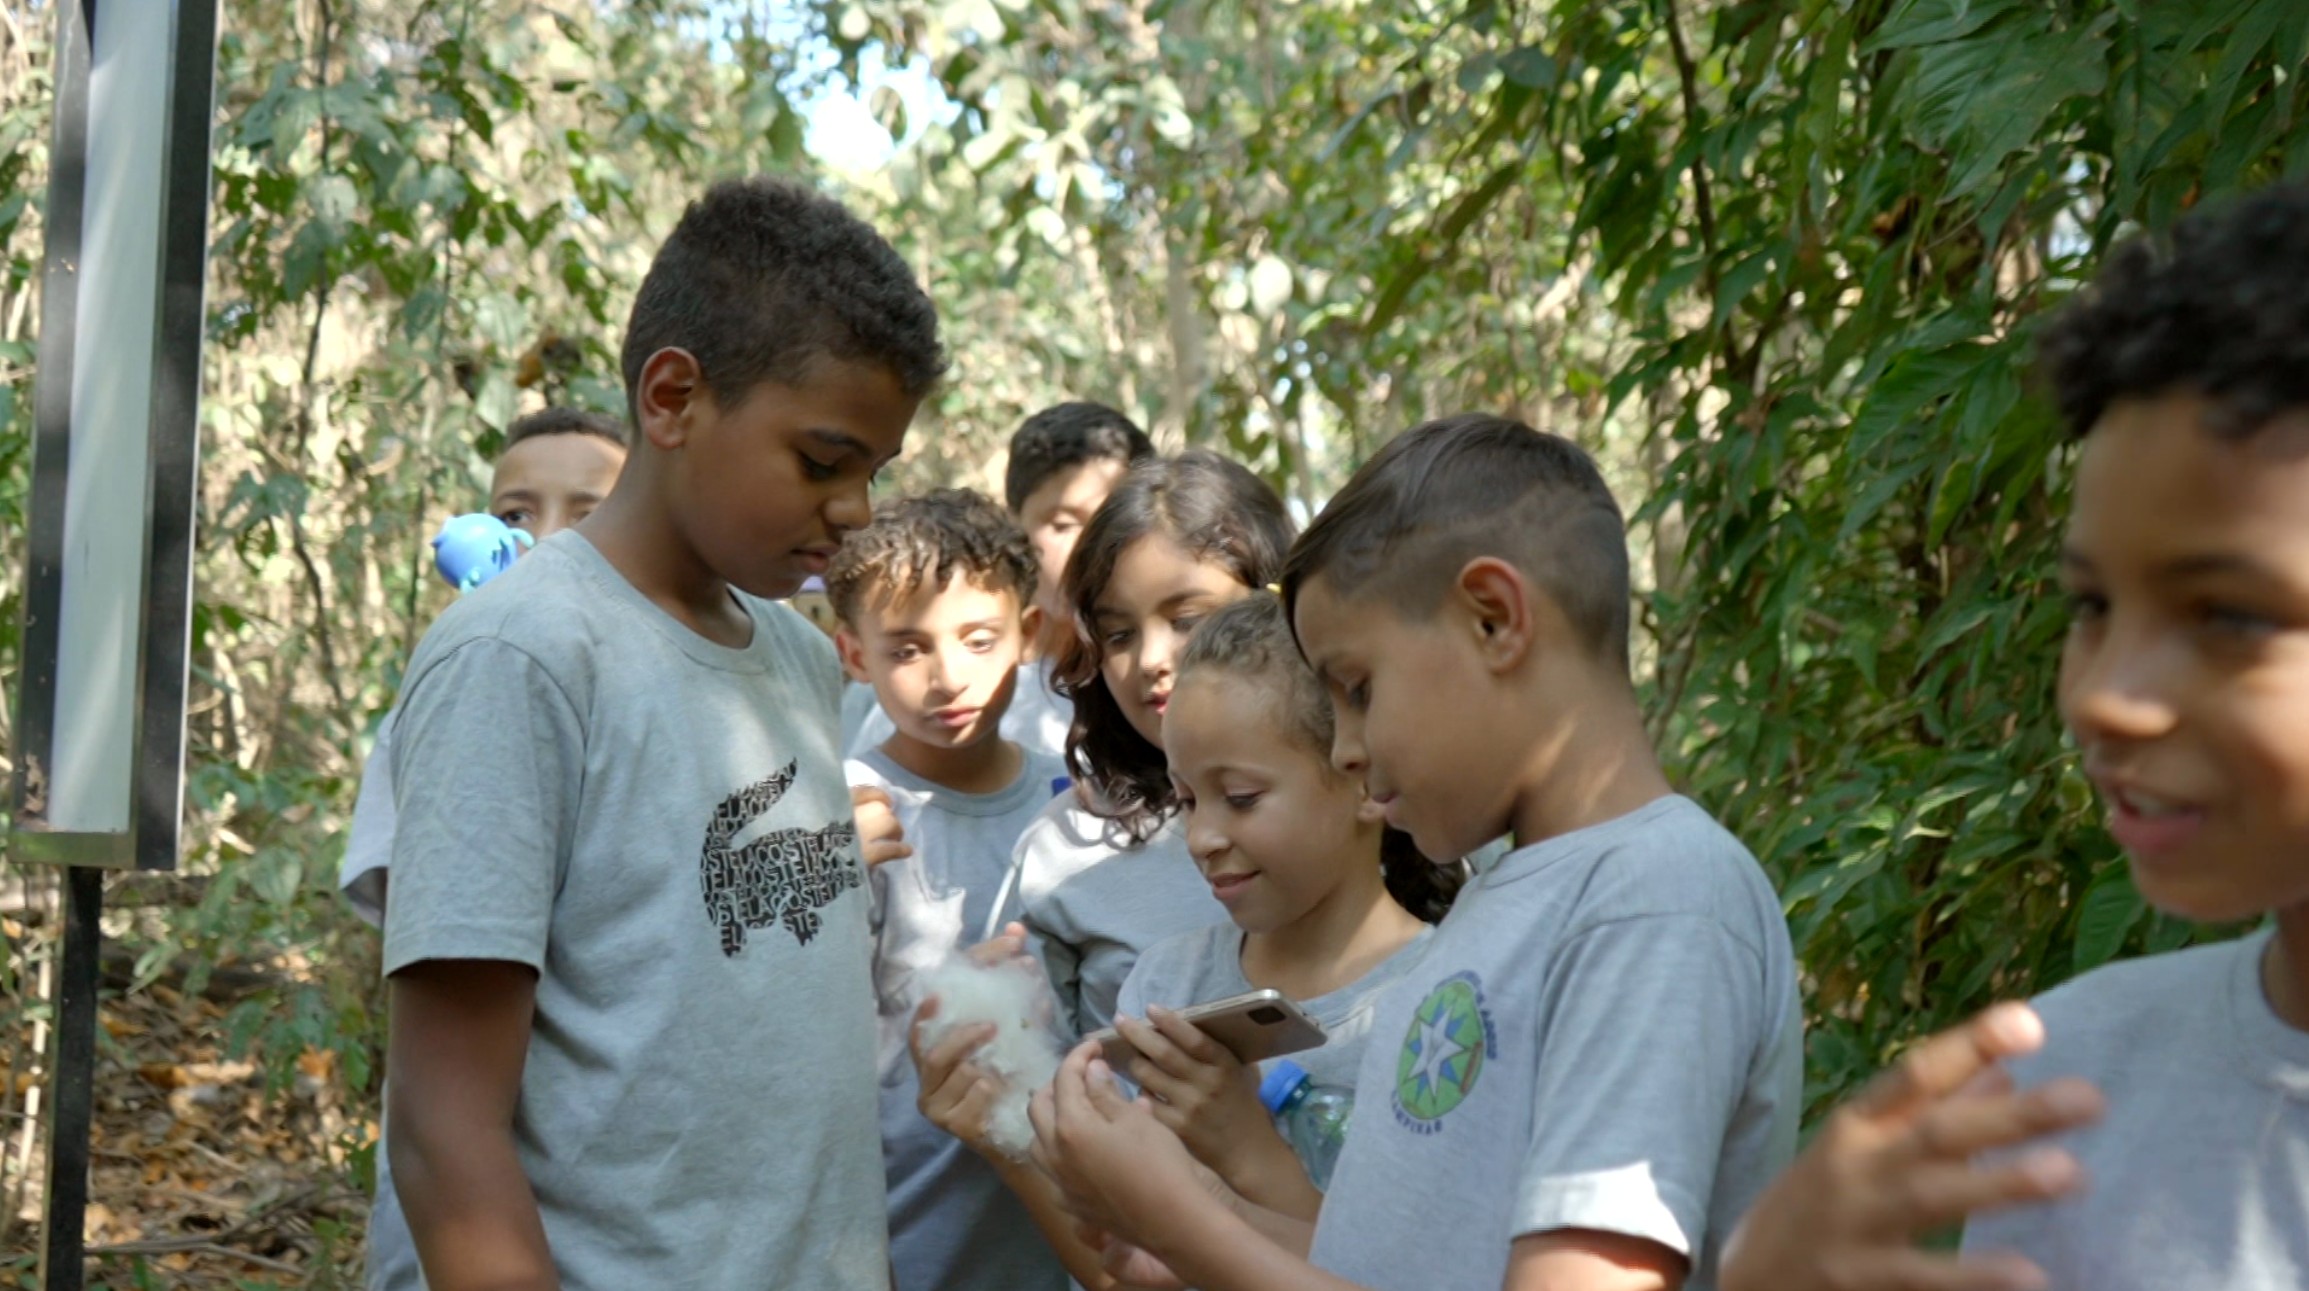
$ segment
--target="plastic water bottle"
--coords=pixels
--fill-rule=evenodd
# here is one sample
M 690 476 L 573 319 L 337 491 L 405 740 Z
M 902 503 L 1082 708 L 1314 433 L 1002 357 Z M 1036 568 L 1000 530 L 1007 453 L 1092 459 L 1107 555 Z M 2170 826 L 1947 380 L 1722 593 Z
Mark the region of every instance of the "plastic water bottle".
M 1316 1086 L 1303 1068 L 1285 1058 L 1274 1063 L 1261 1080 L 1260 1099 L 1277 1123 L 1278 1129 L 1302 1162 L 1316 1187 L 1326 1191 L 1343 1144 L 1354 1100 L 1350 1091 Z

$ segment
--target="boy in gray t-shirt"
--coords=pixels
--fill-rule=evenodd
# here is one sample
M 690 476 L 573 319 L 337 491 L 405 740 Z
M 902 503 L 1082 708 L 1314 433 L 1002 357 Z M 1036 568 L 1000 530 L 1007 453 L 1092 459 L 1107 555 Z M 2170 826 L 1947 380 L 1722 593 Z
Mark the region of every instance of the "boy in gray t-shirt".
M 1825 1120 L 1806 1153 L 1747 1219 L 1726 1280 L 1740 1291 L 1819 1291 L 1836 1286 L 2047 1287 L 2060 1291 L 2295 1291 L 2309 1284 L 2309 383 L 2309 185 L 2293 183 L 2191 213 L 2176 229 L 2118 248 L 2096 282 L 2043 330 L 2042 353 L 2077 448 L 2059 571 L 2073 614 L 2056 673 L 2059 708 L 2141 897 L 2164 914 L 2215 925 L 2267 917 L 2271 925 L 2245 939 L 2102 966 L 2024 1006 L 2003 1004 L 1920 1044 Z M 1961 1253 L 1925 1248 L 1927 1235 L 1965 1219 Z
M 1628 564 L 1621 517 L 1592 460 L 1569 442 L 1496 417 L 1467 416 L 1419 426 L 1385 445 L 1301 536 L 1287 563 L 1282 590 L 1301 649 L 1334 700 L 1334 764 L 1361 776 L 1372 801 L 1430 857 L 1461 857 L 1510 830 L 1521 845 L 1462 891 L 1414 970 L 1382 998 L 1362 1064 L 1347 1142 L 1313 1231 L 1202 1185 L 1175 1139 L 1095 1075 L 1088 1046 L 1070 1055 L 1036 1113 L 1040 1152 L 1080 1204 L 1204 1291 L 1293 1291 L 1349 1285 L 1405 1291 L 1637 1284 L 1708 1289 L 1731 1223 L 1793 1150 L 1801 1092 L 1800 1012 L 1789 936 L 1769 884 L 1748 851 L 1668 785 L 1650 748 L 1627 669 Z
M 553 407 L 518 418 L 506 430 L 491 481 L 488 512 L 540 542 L 584 519 L 612 489 L 628 453 L 622 429 L 614 418 L 574 408 Z M 381 929 L 385 915 L 389 867 L 395 832 L 394 787 L 391 775 L 393 712 L 381 720 L 361 779 L 340 868 L 339 886 L 358 916 Z M 376 1153 L 375 1197 L 366 1237 L 366 1282 L 372 1288 L 412 1287 L 420 1281 L 416 1251 L 393 1188 L 389 1149 Z
M 1062 1291 L 1067 1275 L 1030 1216 L 987 1161 L 923 1117 L 908 1032 L 921 997 L 920 975 L 998 933 L 1020 908 L 1012 853 L 1019 835 L 1049 800 L 1065 773 L 1059 760 L 1023 749 L 1000 733 L 1033 622 L 1034 560 L 1021 531 L 991 499 L 948 488 L 892 503 L 845 543 L 826 579 L 843 663 L 854 679 L 871 686 L 892 727 L 878 745 L 845 765 L 850 784 L 886 791 L 914 855 L 875 867 L 872 878 L 873 972 L 878 1003 L 881 1141 L 889 1199 L 891 1253 L 897 1291 Z
M 752 179 L 718 184 L 686 212 L 639 288 L 623 352 L 637 443 L 618 485 L 599 510 L 445 613 L 419 648 L 403 693 L 392 761 L 398 815 L 384 951 L 392 991 L 388 1077 L 394 1181 L 430 1286 L 880 1290 L 889 1275 L 871 1079 L 875 1069 L 865 876 L 836 747 L 838 669 L 822 634 L 771 599 L 787 596 L 869 518 L 868 482 L 899 450 L 919 400 L 944 368 L 933 309 L 898 254 L 840 206 L 792 183 Z

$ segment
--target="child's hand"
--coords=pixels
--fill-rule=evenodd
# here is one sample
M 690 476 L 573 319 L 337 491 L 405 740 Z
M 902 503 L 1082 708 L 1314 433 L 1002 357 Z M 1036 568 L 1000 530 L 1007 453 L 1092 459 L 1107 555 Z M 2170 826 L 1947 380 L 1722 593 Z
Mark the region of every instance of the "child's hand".
M 1116 1085 L 1095 1044 L 1084 1043 L 1066 1057 L 1051 1085 L 1035 1093 L 1029 1112 L 1037 1135 L 1032 1160 L 1058 1184 L 1076 1218 L 1124 1242 L 1140 1246 L 1145 1235 L 1137 1222 L 1151 1217 L 1174 1217 L 1181 1201 L 1203 1193 L 1195 1164 L 1178 1138 L 1155 1119 L 1146 1102 L 1129 1100 Z
M 1177 1135 L 1195 1157 L 1236 1190 L 1259 1201 L 1276 1175 L 1304 1177 L 1293 1152 L 1281 1138 L 1258 1095 L 1258 1072 L 1171 1010 L 1150 1005 L 1146 1022 L 1118 1016 L 1114 1025 L 1141 1055 L 1130 1064 L 1129 1076 L 1156 1100 L 1149 1109 L 1156 1120 Z
M 1093 1225 L 1081 1222 L 1075 1229 L 1077 1238 L 1099 1256 L 1102 1268 L 1121 1291 L 1189 1291 L 1182 1279 L 1156 1256 Z
M 994 938 L 971 947 L 965 953 L 968 958 L 983 966 L 994 966 L 1015 961 L 1032 962 L 1032 957 L 1025 948 L 1027 932 L 1021 923 L 1011 922 Z
M 911 847 L 904 842 L 903 830 L 895 814 L 892 802 L 885 790 L 868 786 L 852 786 L 851 793 L 859 847 L 868 868 L 913 855 Z
M 995 1038 L 997 1027 L 990 1022 L 959 1028 L 925 1049 L 923 1038 L 924 1022 L 937 1016 L 940 1001 L 933 995 L 920 1005 L 909 1033 L 909 1046 L 919 1082 L 918 1108 L 927 1120 L 983 1156 L 998 1152 L 988 1140 L 988 1118 L 1001 1091 L 1001 1083 L 969 1060 L 971 1055 Z
M 2064 1151 L 2042 1148 L 1993 1165 L 1975 1165 L 1975 1156 L 2095 1121 L 2103 1108 L 2098 1091 L 2078 1079 L 2057 1080 L 2017 1094 L 1999 1061 L 2036 1050 L 2043 1041 L 2042 1022 L 2024 1005 L 1999 1005 L 1916 1046 L 1827 1119 L 1812 1144 L 1751 1210 L 1729 1243 L 1719 1283 L 1722 1291 L 2015 1291 L 2046 1286 L 2043 1272 L 2017 1255 L 1962 1257 L 1916 1250 L 1916 1238 L 1982 1210 L 2061 1197 L 2083 1186 L 2081 1167 Z

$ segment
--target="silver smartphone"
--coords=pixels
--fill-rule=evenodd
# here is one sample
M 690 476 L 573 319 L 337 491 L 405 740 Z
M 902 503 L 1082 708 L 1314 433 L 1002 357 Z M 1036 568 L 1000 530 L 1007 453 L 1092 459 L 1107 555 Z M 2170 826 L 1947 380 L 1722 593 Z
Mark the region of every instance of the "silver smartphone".
M 1244 1064 L 1320 1047 L 1328 1038 L 1321 1024 L 1278 991 L 1266 988 L 1177 1010 L 1178 1017 L 1196 1026 Z M 1107 1065 L 1126 1076 L 1137 1051 L 1115 1028 L 1109 1027 L 1088 1037 L 1100 1044 Z

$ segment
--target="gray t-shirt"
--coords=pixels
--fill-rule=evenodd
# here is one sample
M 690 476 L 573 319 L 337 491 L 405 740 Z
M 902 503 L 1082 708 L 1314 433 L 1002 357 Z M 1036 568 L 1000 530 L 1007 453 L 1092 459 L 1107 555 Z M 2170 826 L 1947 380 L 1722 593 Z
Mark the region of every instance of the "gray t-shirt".
M 919 1083 L 907 1046 L 907 1032 L 920 997 L 918 975 L 992 934 L 1017 913 L 1014 849 L 1019 835 L 1049 801 L 1061 769 L 1053 760 L 1029 753 L 1012 785 L 991 794 L 961 794 L 913 775 L 877 749 L 845 764 L 850 785 L 886 790 L 914 855 L 872 868 L 869 881 L 874 899 L 875 977 L 881 1023 L 881 1129 L 889 1208 L 891 1256 L 899 1291 L 1063 1291 L 1068 1276 L 1022 1205 L 981 1158 L 923 1117 L 918 1109 Z
M 1122 983 L 1142 950 L 1168 938 L 1226 921 L 1228 917 L 1186 851 L 1183 832 L 1175 816 L 1141 846 L 1128 846 L 1119 828 L 1080 805 L 1079 788 L 1051 802 L 1021 837 L 1018 847 L 1023 920 L 1056 993 L 1062 1026 L 1078 1038 L 1109 1025 Z
M 2062 1076 L 2086 1077 L 2106 1094 L 2108 1114 L 2102 1123 L 2056 1140 L 2076 1156 L 2091 1179 L 2088 1191 L 2068 1201 L 1983 1214 L 1966 1227 L 1966 1251 L 2018 1250 L 2043 1268 L 2054 1291 L 2298 1291 L 2309 1284 L 2309 1035 L 2282 1022 L 2267 1003 L 2258 972 L 2271 935 L 2266 931 L 2235 941 L 2103 966 L 2037 999 L 2047 1039 L 2040 1052 L 2007 1064 L 2024 1087 Z
M 384 921 L 387 871 L 395 834 L 394 784 L 391 772 L 391 743 L 397 710 L 388 712 L 381 720 L 363 769 L 340 868 L 339 885 L 352 909 L 366 922 L 381 929 Z
M 363 920 L 381 929 L 385 917 L 386 877 L 394 835 L 393 783 L 391 773 L 391 735 L 396 713 L 390 712 L 382 719 L 363 769 L 338 881 L 348 903 Z M 375 1200 L 366 1238 L 365 1285 L 380 1290 L 421 1285 L 417 1254 L 394 1188 L 387 1151 L 375 1152 Z
M 1244 935 L 1231 921 L 1167 940 L 1143 952 L 1125 981 L 1116 1004 L 1118 1012 L 1143 1019 L 1149 1002 L 1175 1010 L 1256 990 L 1244 975 L 1240 964 Z M 1372 1022 L 1386 989 L 1416 969 L 1433 937 L 1433 929 L 1422 929 L 1411 941 L 1355 981 L 1323 996 L 1297 1002 L 1325 1028 L 1325 1044 L 1288 1057 L 1306 1072 L 1312 1087 L 1354 1092 Z M 1272 1067 L 1272 1060 L 1260 1064 L 1262 1072 Z
M 1056 692 L 1050 680 L 1049 660 L 1038 659 L 1019 666 L 1012 700 L 1000 724 L 1000 734 L 1029 752 L 1059 761 L 1064 775 L 1064 748 L 1073 713 L 1072 702 Z M 854 759 L 879 746 L 895 732 L 895 723 L 875 701 L 871 687 L 855 684 L 844 699 L 843 716 L 846 756 Z
M 446 612 L 417 651 L 402 698 L 391 766 L 399 808 L 383 957 L 386 973 L 434 958 L 513 961 L 540 972 L 513 1133 L 564 1287 L 881 1290 L 888 1270 L 874 1082 L 875 1040 L 867 897 L 847 788 L 834 747 L 838 677 L 830 644 L 794 611 L 742 596 L 753 640 L 734 650 L 697 636 L 640 595 L 578 532 L 565 531 Z
M 1521 1236 L 1574 1227 L 1630 1235 L 1662 1244 L 1692 1260 L 1692 1291 L 1712 1288 L 1722 1240 L 1757 1193 L 1792 1157 L 1801 1102 L 1801 1019 L 1790 939 L 1774 892 L 1748 851 L 1688 799 L 1669 796 L 1619 818 L 1518 850 L 1477 874 L 1440 926 L 1416 970 L 1382 999 L 1357 1085 L 1357 1110 L 1316 1229 L 1311 1259 L 1321 1267 L 1380 1291 L 1485 1291 L 1502 1286 L 1512 1241 Z

